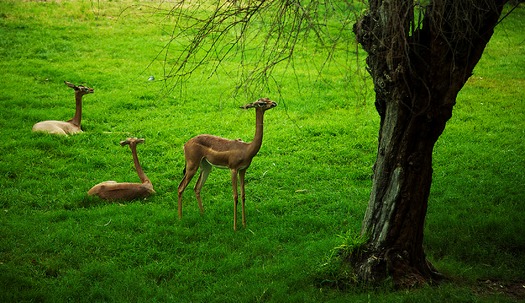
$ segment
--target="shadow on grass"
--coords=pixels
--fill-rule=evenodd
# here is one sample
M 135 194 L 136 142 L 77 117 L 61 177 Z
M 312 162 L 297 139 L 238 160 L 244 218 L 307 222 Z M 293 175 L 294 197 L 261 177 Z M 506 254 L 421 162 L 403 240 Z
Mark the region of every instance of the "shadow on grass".
M 76 208 L 87 208 L 96 207 L 102 205 L 115 204 L 124 205 L 132 203 L 138 203 L 145 204 L 149 203 L 149 199 L 136 199 L 129 201 L 118 200 L 114 201 L 109 201 L 101 199 L 95 196 L 84 195 L 78 202 L 77 204 L 70 204 L 64 205 L 64 209 L 70 210 Z

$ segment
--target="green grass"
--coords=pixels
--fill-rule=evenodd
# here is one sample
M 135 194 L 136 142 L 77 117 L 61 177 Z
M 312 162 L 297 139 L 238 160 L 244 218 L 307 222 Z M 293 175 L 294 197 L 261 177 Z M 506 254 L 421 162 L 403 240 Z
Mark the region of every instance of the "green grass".
M 0 302 L 335 302 L 513 302 L 517 298 L 486 287 L 480 281 L 492 280 L 505 285 L 525 280 L 524 192 L 525 172 L 525 113 L 524 8 L 520 8 L 499 26 L 473 76 L 459 95 L 454 115 L 436 146 L 434 160 L 434 179 L 427 218 L 425 245 L 429 258 L 451 281 L 438 286 L 406 291 L 345 286 L 343 290 L 333 289 L 334 281 L 348 276 L 334 257 L 334 249 L 347 243 L 341 238 L 359 231 L 369 196 L 379 120 L 374 108 L 372 86 L 355 75 L 355 55 L 337 53 L 336 62 L 326 67 L 325 77 L 318 77 L 316 69 L 325 58 L 302 53 L 308 64 L 274 70 L 279 83 L 260 91 L 280 104 L 266 114 L 264 144 L 247 173 L 247 228 L 233 233 L 233 205 L 229 172 L 215 169 L 202 191 L 205 213 L 201 216 L 191 188 L 184 193 L 184 219 L 177 220 L 176 190 L 184 167 L 182 145 L 195 134 L 208 133 L 250 141 L 255 129 L 254 112 L 237 109 L 241 105 L 253 101 L 251 94 L 235 93 L 236 79 L 228 70 L 236 67 L 235 57 L 210 78 L 206 67 L 172 91 L 165 90 L 164 81 L 146 81 L 151 74 L 160 80 L 165 72 L 161 56 L 155 59 L 169 38 L 173 21 L 150 1 L 77 1 L 0 1 L 0 135 Z M 104 180 L 138 182 L 129 149 L 118 146 L 119 141 L 129 136 L 144 137 L 146 142 L 138 147 L 139 159 L 158 193 L 147 200 L 121 204 L 105 202 L 85 196 L 90 187 Z M 62 84 L 64 80 L 93 87 L 96 93 L 84 96 L 83 133 L 67 138 L 31 133 L 32 124 L 47 119 L 68 120 L 74 113 L 73 91 Z

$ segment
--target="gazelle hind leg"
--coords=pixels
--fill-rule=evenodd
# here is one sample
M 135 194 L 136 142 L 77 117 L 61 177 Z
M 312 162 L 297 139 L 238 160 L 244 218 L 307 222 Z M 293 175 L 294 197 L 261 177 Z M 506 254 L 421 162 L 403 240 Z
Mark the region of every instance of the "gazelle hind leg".
M 198 179 L 195 185 L 194 190 L 198 203 L 201 213 L 204 213 L 204 210 L 200 193 L 202 188 L 206 181 L 212 169 L 212 165 L 208 163 L 204 158 L 201 162 L 200 167 L 201 171 Z
M 185 174 L 183 178 L 178 187 L 178 214 L 179 218 L 182 218 L 182 196 L 184 191 L 193 177 L 197 171 L 197 167 L 190 167 L 186 166 Z

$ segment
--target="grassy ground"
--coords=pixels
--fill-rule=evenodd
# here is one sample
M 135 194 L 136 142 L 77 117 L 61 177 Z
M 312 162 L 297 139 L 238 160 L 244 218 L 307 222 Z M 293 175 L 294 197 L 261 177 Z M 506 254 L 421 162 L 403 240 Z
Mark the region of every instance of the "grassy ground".
M 364 84 L 351 65 L 343 75 L 338 64 L 329 66 L 323 79 L 307 69 L 323 62 L 323 56 L 311 56 L 310 66 L 297 66 L 294 74 L 276 70 L 280 87 L 270 87 L 263 93 L 280 104 L 266 114 L 264 143 L 247 174 L 247 228 L 234 233 L 230 177 L 227 171 L 214 170 L 202 192 L 206 213 L 201 216 L 191 189 L 184 194 L 184 218 L 180 222 L 176 215 L 176 190 L 184 167 L 182 144 L 196 134 L 208 133 L 250 141 L 254 131 L 254 113 L 237 107 L 254 100 L 234 93 L 235 79 L 225 70 L 209 78 L 205 71 L 185 81 L 181 88 L 166 93 L 163 81 L 146 81 L 151 74 L 161 80 L 165 63 L 154 59 L 170 38 L 172 19 L 150 7 L 158 5 L 152 1 L 59 1 L 39 2 L 0 1 L 0 108 L 0 209 L 0 302 L 156 302 L 317 302 L 321 301 L 384 302 L 510 302 L 518 300 L 525 278 L 524 193 L 525 169 L 525 66 L 524 7 L 517 10 L 499 26 L 474 74 L 460 94 L 453 116 L 435 149 L 435 173 L 428 214 L 425 246 L 431 262 L 451 280 L 440 286 L 408 291 L 353 289 L 339 290 L 328 287 L 345 273 L 335 269 L 331 256 L 346 234 L 359 231 L 371 185 L 370 177 L 376 149 L 378 121 L 369 80 L 365 91 L 356 89 Z M 138 182 L 129 151 L 117 143 L 128 136 L 145 137 L 146 143 L 138 147 L 139 157 L 158 194 L 146 200 L 123 204 L 105 202 L 85 196 L 91 185 L 107 180 Z M 63 138 L 30 132 L 32 125 L 44 119 L 70 120 L 74 111 L 73 91 L 62 84 L 64 80 L 93 87 L 96 93 L 84 97 L 83 134 Z M 356 62 L 340 53 L 343 62 Z M 226 62 L 227 69 L 236 62 Z

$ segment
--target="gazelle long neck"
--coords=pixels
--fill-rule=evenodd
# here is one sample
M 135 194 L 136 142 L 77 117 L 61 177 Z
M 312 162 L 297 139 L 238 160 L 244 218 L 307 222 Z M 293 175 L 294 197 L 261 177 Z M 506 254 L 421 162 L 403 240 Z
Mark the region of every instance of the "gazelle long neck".
M 257 154 L 262 145 L 263 133 L 263 129 L 264 111 L 261 109 L 256 109 L 256 129 L 253 141 L 250 144 L 250 154 L 254 156 L 256 154 Z
M 133 157 L 135 167 L 138 175 L 142 183 L 151 183 L 151 182 L 145 174 L 139 162 L 136 149 L 136 145 L 130 145 Z
M 81 126 L 82 108 L 82 95 L 78 93 L 75 94 L 76 104 L 76 109 L 74 117 L 70 120 L 71 123 L 79 127 Z

